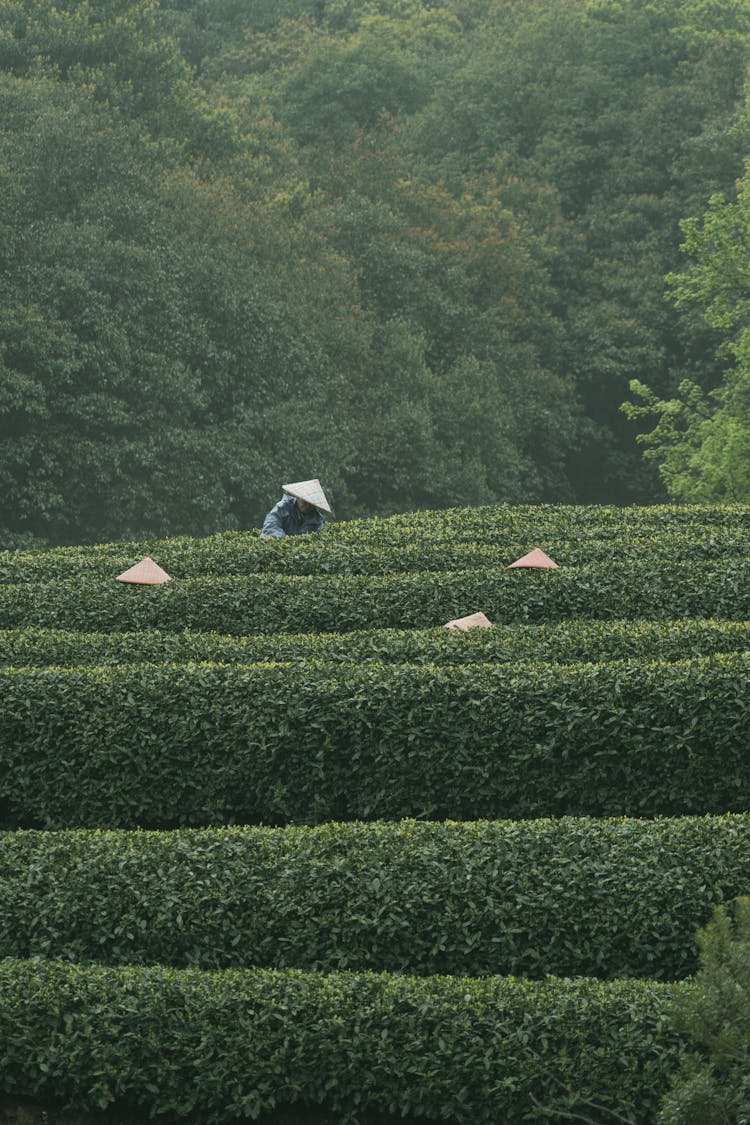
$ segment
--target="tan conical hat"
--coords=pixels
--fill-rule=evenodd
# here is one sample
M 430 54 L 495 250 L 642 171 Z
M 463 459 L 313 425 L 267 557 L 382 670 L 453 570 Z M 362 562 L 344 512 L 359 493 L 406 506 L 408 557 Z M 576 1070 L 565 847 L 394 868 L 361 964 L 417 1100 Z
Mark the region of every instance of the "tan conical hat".
M 162 584 L 171 580 L 171 576 L 149 557 L 145 558 L 116 577 L 116 581 L 126 583 L 152 585 Z
M 327 501 L 319 480 L 316 478 L 311 480 L 282 485 L 284 491 L 298 498 L 306 501 L 312 504 L 321 511 L 331 514 L 333 513 Z
M 465 617 L 447 622 L 444 627 L 463 631 L 467 631 L 476 627 L 487 628 L 492 626 L 492 622 L 480 611 Z
M 536 548 L 531 551 L 508 566 L 507 569 L 516 568 L 558 568 L 558 564 L 539 548 Z

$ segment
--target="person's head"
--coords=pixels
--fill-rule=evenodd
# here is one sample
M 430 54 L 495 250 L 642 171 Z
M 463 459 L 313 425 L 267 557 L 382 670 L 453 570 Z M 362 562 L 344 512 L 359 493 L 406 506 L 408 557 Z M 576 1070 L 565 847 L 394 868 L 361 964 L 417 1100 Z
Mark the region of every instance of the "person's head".
M 308 516 L 315 512 L 322 516 L 324 512 L 332 515 L 331 510 L 320 483 L 319 479 L 315 478 L 310 480 L 282 485 L 284 491 L 292 495 L 295 499 L 297 510 L 301 515 Z

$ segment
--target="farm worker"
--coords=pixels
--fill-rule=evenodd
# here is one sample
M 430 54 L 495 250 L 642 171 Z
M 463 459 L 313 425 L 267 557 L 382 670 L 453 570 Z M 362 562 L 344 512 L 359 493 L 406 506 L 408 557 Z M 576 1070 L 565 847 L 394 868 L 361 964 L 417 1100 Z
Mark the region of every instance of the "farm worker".
M 286 495 L 269 511 L 264 520 L 261 537 L 272 537 L 277 538 L 320 531 L 323 527 L 324 521 L 322 513 L 331 514 L 331 510 L 318 479 L 315 479 L 281 486 Z

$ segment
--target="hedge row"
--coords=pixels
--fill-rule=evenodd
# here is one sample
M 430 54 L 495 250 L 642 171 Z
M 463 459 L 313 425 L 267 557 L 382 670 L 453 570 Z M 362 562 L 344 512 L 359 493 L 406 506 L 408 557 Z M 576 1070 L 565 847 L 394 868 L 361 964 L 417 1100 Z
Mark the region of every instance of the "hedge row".
M 618 538 L 631 536 L 636 528 L 642 534 L 656 534 L 681 529 L 699 535 L 706 531 L 724 534 L 727 528 L 750 531 L 750 505 L 654 505 L 646 506 L 568 505 L 522 505 L 498 504 L 474 507 L 437 510 L 411 511 L 384 518 L 373 518 L 328 524 L 326 533 L 331 532 L 341 539 L 358 536 L 369 529 L 391 544 L 400 543 L 417 533 L 420 537 L 465 539 L 477 542 L 492 542 L 495 535 L 505 536 L 513 530 L 523 538 L 534 532 L 561 537 L 589 536 Z
M 318 823 L 326 820 L 523 818 L 550 815 L 681 815 L 743 811 L 750 808 L 748 673 L 750 653 L 674 663 L 619 662 L 610 664 L 490 666 L 270 664 L 242 667 L 206 665 L 0 670 L 0 823 L 5 827 L 167 827 L 232 823 Z
M 594 619 L 704 617 L 750 619 L 750 586 L 745 559 L 737 558 L 726 564 L 702 568 L 685 564 L 631 563 L 612 568 L 599 566 L 540 571 L 479 570 L 382 576 L 270 576 L 196 579 L 172 582 L 160 587 L 131 587 L 106 579 L 0 586 L 0 628 L 42 626 L 89 631 L 178 630 L 187 629 L 236 634 L 259 632 L 341 632 L 371 628 L 428 628 L 481 609 L 494 623 L 557 621 L 576 617 Z
M 0 956 L 166 965 L 208 969 L 238 967 L 371 970 L 419 974 L 634 977 L 669 980 L 693 974 L 697 967 L 693 931 L 710 918 L 714 905 L 745 893 L 750 883 L 750 815 L 645 821 L 572 818 L 518 822 L 329 824 L 314 828 L 246 828 L 161 832 L 21 832 L 0 834 Z
M 582 505 L 496 505 L 410 512 L 387 517 L 374 517 L 345 521 L 328 520 L 324 535 L 303 537 L 308 549 L 316 550 L 315 543 L 329 547 L 357 544 L 370 547 L 393 548 L 420 542 L 494 544 L 501 546 L 535 544 L 541 538 L 552 542 L 609 539 L 615 544 L 635 538 L 682 532 L 689 537 L 724 540 L 728 529 L 737 536 L 750 531 L 750 505 L 668 505 L 641 507 Z M 240 531 L 227 531 L 199 539 L 187 536 L 142 539 L 68 548 L 0 551 L 0 575 L 4 566 L 14 566 L 19 558 L 63 559 L 72 555 L 90 560 L 161 554 L 170 559 L 188 557 L 199 544 L 201 550 L 239 555 L 259 538 L 259 529 Z
M 464 633 L 446 629 L 412 630 L 377 629 L 344 633 L 302 634 L 283 633 L 236 636 L 196 632 L 165 633 L 155 630 L 125 633 L 89 633 L 39 628 L 0 630 L 0 664 L 19 666 L 204 662 L 246 664 L 261 662 L 305 662 L 316 660 L 355 663 L 435 663 L 445 665 L 537 661 L 570 663 L 634 658 L 674 660 L 750 649 L 750 621 L 678 620 L 661 621 L 633 620 L 611 622 L 576 620 L 546 625 L 497 626 Z
M 493 543 L 412 535 L 406 542 L 389 545 L 376 529 L 367 528 L 342 540 L 325 536 L 302 536 L 263 540 L 255 533 L 227 533 L 203 539 L 181 539 L 134 546 L 114 544 L 99 548 L 68 548 L 34 552 L 0 554 L 0 582 L 6 583 L 104 579 L 111 580 L 146 555 L 153 557 L 173 578 L 262 574 L 324 575 L 335 574 L 375 575 L 506 567 L 534 547 L 542 547 L 561 567 L 597 564 L 618 567 L 624 562 L 653 561 L 691 563 L 698 566 L 750 553 L 750 531 L 735 529 L 718 531 L 671 529 L 643 536 L 637 523 L 615 539 L 588 534 L 549 536 L 531 532 L 524 538 L 513 528 L 503 537 L 496 531 Z
M 0 1081 L 6 1094 L 74 1105 L 79 1112 L 94 1107 L 188 1116 L 210 1125 L 283 1107 L 319 1107 L 352 1124 L 367 1110 L 471 1125 L 559 1119 L 593 1108 L 623 1120 L 650 1121 L 684 1046 L 668 1025 L 666 1011 L 671 997 L 687 985 L 549 979 L 538 983 L 512 979 L 430 978 L 340 973 L 328 975 L 266 970 L 209 973 L 161 968 L 104 968 L 8 959 L 0 964 Z

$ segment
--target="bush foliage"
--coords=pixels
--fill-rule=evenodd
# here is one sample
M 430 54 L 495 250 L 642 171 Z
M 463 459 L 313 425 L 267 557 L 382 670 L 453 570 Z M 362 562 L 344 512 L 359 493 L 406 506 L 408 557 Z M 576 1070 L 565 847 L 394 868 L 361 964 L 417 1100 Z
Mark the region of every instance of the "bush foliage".
M 703 1096 L 721 1068 L 717 1059 L 688 1055 L 687 1026 L 671 1027 L 673 1007 L 694 1003 L 695 930 L 718 902 L 744 892 L 750 877 L 748 653 L 747 509 L 509 509 L 439 512 L 331 525 L 324 535 L 275 545 L 246 534 L 1 554 L 0 624 L 0 1085 L 10 1096 L 213 1122 L 311 1106 L 347 1123 L 378 1112 L 465 1124 L 539 1120 L 652 1121 L 675 1073 Z M 113 577 L 146 552 L 176 574 L 160 589 L 122 586 Z M 508 561 L 539 544 L 563 564 L 553 571 L 508 571 Z M 466 634 L 438 627 L 480 607 L 495 624 Z
M 495 623 L 552 622 L 578 617 L 608 620 L 631 617 L 673 618 L 720 617 L 742 620 L 750 618 L 750 601 L 743 557 L 699 568 L 689 563 L 640 561 L 611 566 L 595 565 L 585 567 L 535 571 L 494 568 L 372 576 L 350 575 L 295 576 L 275 575 L 194 578 L 153 587 L 131 587 L 108 579 L 72 580 L 0 585 L 0 628 L 39 626 L 90 631 L 132 631 L 153 628 L 170 631 L 186 629 L 242 635 L 255 632 L 340 632 L 371 628 L 427 628 L 481 610 Z
M 228 823 L 317 823 L 325 820 L 423 818 L 469 819 L 563 815 L 674 815 L 745 810 L 750 802 L 750 787 L 744 757 L 750 726 L 745 694 L 750 655 L 730 654 L 672 663 L 631 661 L 582 665 L 344 665 L 338 664 L 156 665 L 0 670 L 0 764 L 3 770 L 2 821 L 5 827 L 164 827 Z
M 691 1049 L 683 1054 L 680 1067 L 662 1104 L 658 1120 L 661 1125 L 724 1125 L 727 1121 L 741 1125 L 750 1112 L 750 899 L 745 895 L 717 908 L 707 926 L 699 932 L 700 968 L 691 987 L 675 998 L 670 1010 L 673 1021 L 682 1033 L 690 1036 Z
M 604 982 L 547 978 L 544 982 L 456 977 L 417 978 L 383 974 L 322 974 L 274 970 L 207 972 L 150 967 L 103 968 L 9 959 L 0 963 L 0 1080 L 6 1092 L 66 1101 L 80 1108 L 117 1106 L 197 1118 L 217 1125 L 235 1117 L 254 1117 L 274 1107 L 316 1105 L 351 1123 L 366 1109 L 474 1125 L 496 1125 L 498 1120 L 541 1120 L 594 1103 L 640 1116 L 653 1111 L 679 1056 L 680 1041 L 666 1025 L 665 1007 L 677 987 L 648 982 Z
M 513 664 L 524 661 L 567 663 L 588 663 L 633 658 L 675 660 L 719 653 L 744 652 L 750 647 L 750 622 L 706 619 L 590 621 L 578 619 L 548 624 L 502 626 L 465 632 L 445 629 L 371 629 L 346 633 L 225 635 L 184 630 L 178 634 L 152 629 L 126 633 L 90 633 L 40 628 L 0 630 L 0 665 L 22 666 L 209 662 L 239 664 L 323 661 L 356 664 L 373 662 L 454 665 L 481 663 Z
M 750 883 L 750 816 L 644 820 L 571 818 L 514 822 L 333 824 L 280 829 L 247 828 L 161 832 L 18 832 L 0 834 L 0 956 L 54 958 L 86 962 L 161 964 L 201 968 L 254 967 L 369 970 L 419 974 L 632 977 L 671 980 L 695 971 L 694 919 L 706 920 L 713 906 Z
M 654 561 L 699 566 L 747 553 L 750 536 L 750 522 L 743 508 L 712 506 L 677 508 L 662 506 L 633 508 L 495 505 L 476 508 L 450 509 L 368 520 L 328 521 L 324 534 L 263 541 L 256 531 L 226 532 L 202 538 L 174 537 L 42 550 L 0 550 L 0 582 L 7 583 L 112 578 L 145 555 L 153 557 L 175 578 L 262 574 L 295 574 L 300 575 L 353 574 L 370 575 L 495 568 L 509 565 L 538 545 L 562 566 L 584 566 L 594 563 L 617 569 L 623 562 Z

